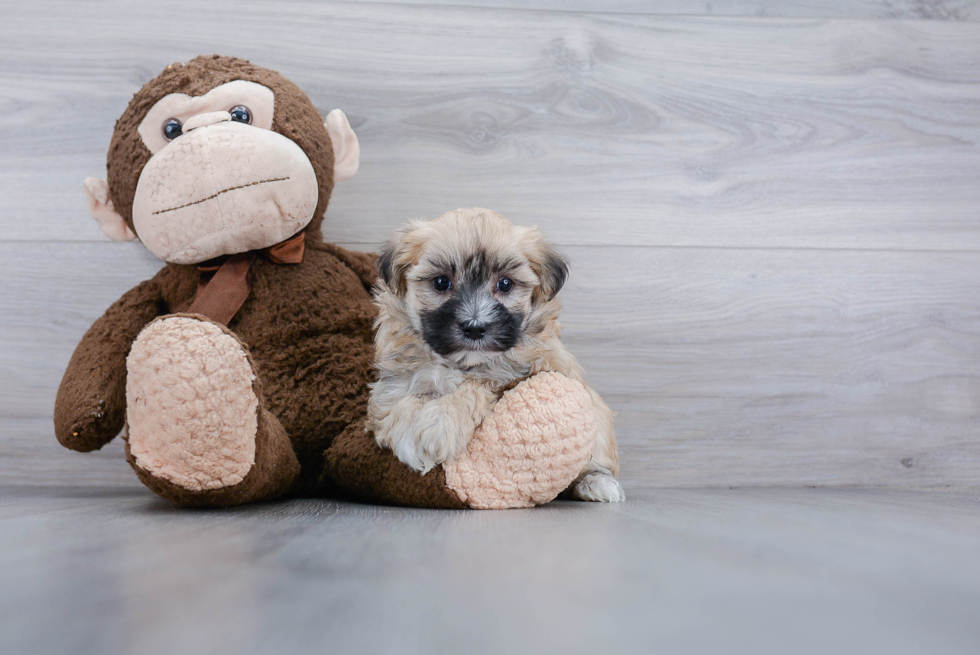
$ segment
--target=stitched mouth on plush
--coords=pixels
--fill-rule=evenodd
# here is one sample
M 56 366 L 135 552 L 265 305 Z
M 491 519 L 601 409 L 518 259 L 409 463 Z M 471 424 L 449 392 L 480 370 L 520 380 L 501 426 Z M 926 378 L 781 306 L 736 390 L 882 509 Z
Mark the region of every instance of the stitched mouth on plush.
M 223 189 L 207 197 L 181 205 L 153 212 L 153 216 L 174 211 L 209 201 L 225 193 L 232 191 L 239 190 L 258 185 L 284 181 L 288 181 L 290 177 L 282 177 L 262 180 L 261 180 Z
M 319 192 L 317 178 L 309 159 L 295 143 L 275 132 L 237 123 L 224 122 L 197 128 L 177 138 L 153 156 L 141 172 L 133 204 L 133 219 L 137 235 L 154 254 L 170 263 L 195 264 L 215 257 L 269 247 L 294 235 L 309 224 L 316 209 Z

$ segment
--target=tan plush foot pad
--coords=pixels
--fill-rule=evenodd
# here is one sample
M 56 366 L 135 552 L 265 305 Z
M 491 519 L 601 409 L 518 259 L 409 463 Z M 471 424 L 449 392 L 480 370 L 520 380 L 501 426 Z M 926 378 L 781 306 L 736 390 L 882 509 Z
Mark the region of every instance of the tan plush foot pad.
M 564 376 L 553 373 L 540 373 L 505 393 L 490 416 L 475 434 L 466 451 L 452 462 L 443 465 L 448 486 L 465 502 L 476 509 L 498 509 L 528 507 L 550 502 L 574 480 L 587 463 L 598 433 L 590 397 L 584 386 Z
M 138 336 L 127 359 L 127 414 L 129 446 L 137 464 L 154 475 L 190 490 L 217 489 L 240 483 L 254 464 L 258 400 L 253 388 L 254 374 L 246 353 L 238 341 L 213 323 L 186 317 L 170 317 L 151 322 Z

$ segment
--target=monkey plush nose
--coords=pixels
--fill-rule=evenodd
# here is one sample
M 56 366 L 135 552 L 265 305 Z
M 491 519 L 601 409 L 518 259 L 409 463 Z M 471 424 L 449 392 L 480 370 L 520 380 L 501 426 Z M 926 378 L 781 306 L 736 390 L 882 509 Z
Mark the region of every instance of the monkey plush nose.
M 181 128 L 184 134 L 196 128 L 231 120 L 231 114 L 227 111 L 217 111 L 194 115 L 187 119 Z
M 485 324 L 473 320 L 469 321 L 466 321 L 460 324 L 462 331 L 466 338 L 473 340 L 479 340 L 485 335 L 486 329 Z

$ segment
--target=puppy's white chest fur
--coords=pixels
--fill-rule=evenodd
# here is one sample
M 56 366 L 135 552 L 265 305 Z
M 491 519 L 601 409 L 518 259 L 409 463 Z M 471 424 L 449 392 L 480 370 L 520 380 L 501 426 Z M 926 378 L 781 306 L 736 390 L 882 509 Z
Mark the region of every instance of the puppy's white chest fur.
M 407 388 L 407 393 L 426 398 L 436 398 L 453 393 L 466 378 L 462 371 L 442 364 L 435 364 L 416 371 L 409 381 Z

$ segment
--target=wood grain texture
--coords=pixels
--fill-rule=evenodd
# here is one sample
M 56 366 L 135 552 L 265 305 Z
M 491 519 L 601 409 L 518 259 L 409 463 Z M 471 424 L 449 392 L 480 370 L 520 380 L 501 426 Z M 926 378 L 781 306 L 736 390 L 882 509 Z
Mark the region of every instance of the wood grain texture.
M 980 638 L 980 569 L 975 564 L 980 542 L 980 501 L 975 493 L 833 490 L 655 490 L 627 485 L 628 502 L 614 507 L 562 502 L 538 509 L 497 512 L 416 510 L 303 500 L 223 510 L 178 510 L 142 489 L 76 487 L 63 489 L 0 488 L 0 628 L 5 652 L 86 655 L 201 653 L 425 653 L 659 653 L 761 655 L 852 653 L 975 655 Z
M 41 418 L 23 419 L 5 417 L 0 420 L 0 485 L 16 485 L 60 487 L 72 486 L 138 490 L 144 488 L 126 461 L 123 441 L 117 438 L 100 450 L 89 453 L 78 453 L 64 448 L 55 440 L 50 416 Z
M 980 21 L 980 3 L 976 0 L 658 0 L 654 2 L 649 0 L 424 0 L 383 0 L 388 3 L 460 6 L 500 9 L 511 9 L 666 15 L 753 17 L 880 19 L 968 21 Z M 377 2 L 380 0 L 357 0 L 364 2 Z
M 980 414 L 980 311 L 976 303 L 980 254 L 621 247 L 571 247 L 572 275 L 563 293 L 565 340 L 584 365 L 591 382 L 617 412 L 624 477 L 663 486 L 798 485 L 980 486 L 980 442 L 975 433 Z M 0 244 L 0 287 L 7 307 L 0 320 L 0 416 L 26 418 L 37 442 L 58 450 L 49 423 L 55 390 L 75 344 L 94 319 L 125 290 L 160 266 L 137 244 Z M 23 481 L 23 474 L 0 470 L 0 481 Z M 37 266 L 42 248 L 58 268 Z M 36 478 L 45 478 L 47 460 L 36 458 Z M 74 481 L 58 463 L 58 479 Z M 73 457 L 84 476 L 84 458 Z
M 328 240 L 373 244 L 408 217 L 429 216 L 460 206 L 490 206 L 519 222 L 539 224 L 562 244 L 980 250 L 980 147 L 980 25 L 965 22 L 712 18 L 494 10 L 406 5 L 281 2 L 273 10 L 263 3 L 206 3 L 177 0 L 165 4 L 28 2 L 6 8 L 0 30 L 0 184 L 6 240 L 96 240 L 102 238 L 83 208 L 79 181 L 87 175 L 101 175 L 113 122 L 137 88 L 171 62 L 214 51 L 238 55 L 280 70 L 304 88 L 324 112 L 338 105 L 348 112 L 363 144 L 363 167 L 358 177 L 338 189 L 325 225 Z
M 795 485 L 980 486 L 980 312 L 976 304 L 980 256 L 980 37 L 974 3 L 876 1 L 779 4 L 783 18 L 746 17 L 776 7 L 765 0 L 711 4 L 734 17 L 639 15 L 632 0 L 596 7 L 577 0 L 563 10 L 539 0 L 541 11 L 383 3 L 241 2 L 230 12 L 227 3 L 178 0 L 165 4 L 49 1 L 6 6 L 0 29 L 0 212 L 0 482 L 131 482 L 117 443 L 93 459 L 59 451 L 49 427 L 54 391 L 83 330 L 119 295 L 161 265 L 140 246 L 107 244 L 83 208 L 80 179 L 101 174 L 113 123 L 135 91 L 167 63 L 218 50 L 281 70 L 308 92 L 322 111 L 344 107 L 362 141 L 361 174 L 336 190 L 325 225 L 328 240 L 372 250 L 402 221 L 462 206 L 490 206 L 518 223 L 537 223 L 573 256 L 573 276 L 565 292 L 567 341 L 619 415 L 624 477 L 660 486 Z M 705 14 L 707 4 L 665 4 L 655 11 Z

